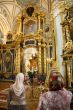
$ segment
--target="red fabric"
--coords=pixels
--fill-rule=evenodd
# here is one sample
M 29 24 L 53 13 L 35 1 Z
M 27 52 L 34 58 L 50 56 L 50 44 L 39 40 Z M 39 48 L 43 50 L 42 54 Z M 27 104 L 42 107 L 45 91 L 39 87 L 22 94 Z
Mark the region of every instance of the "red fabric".
M 55 75 L 50 78 L 53 80 L 57 80 L 58 76 Z

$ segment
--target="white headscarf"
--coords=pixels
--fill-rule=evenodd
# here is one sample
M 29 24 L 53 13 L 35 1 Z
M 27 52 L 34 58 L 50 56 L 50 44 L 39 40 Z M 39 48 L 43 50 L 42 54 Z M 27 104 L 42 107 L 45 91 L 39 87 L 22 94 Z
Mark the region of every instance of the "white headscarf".
M 22 73 L 18 73 L 16 77 L 15 84 L 14 82 L 13 87 L 14 93 L 18 96 L 20 96 L 24 90 L 24 83 L 23 85 L 24 79 L 24 74 Z

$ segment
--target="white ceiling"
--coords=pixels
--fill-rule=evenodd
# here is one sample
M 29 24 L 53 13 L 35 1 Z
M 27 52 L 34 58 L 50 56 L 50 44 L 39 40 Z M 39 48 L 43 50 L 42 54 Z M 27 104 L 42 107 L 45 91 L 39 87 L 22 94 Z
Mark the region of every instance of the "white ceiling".
M 16 0 L 0 0 L 0 24 L 3 24 L 3 22 L 4 21 L 6 26 L 7 23 L 7 28 L 8 26 L 7 30 L 5 28 L 5 31 L 3 25 L 2 25 L 2 29 L 1 30 L 3 29 L 3 31 L 6 35 L 6 31 L 11 31 L 9 30 L 13 30 L 10 28 L 14 27 L 12 26 L 14 21 L 15 21 L 15 19 L 18 14 L 19 12 L 20 14 L 21 8 L 17 3 Z M 0 28 L 1 28 L 1 27 L 0 26 Z

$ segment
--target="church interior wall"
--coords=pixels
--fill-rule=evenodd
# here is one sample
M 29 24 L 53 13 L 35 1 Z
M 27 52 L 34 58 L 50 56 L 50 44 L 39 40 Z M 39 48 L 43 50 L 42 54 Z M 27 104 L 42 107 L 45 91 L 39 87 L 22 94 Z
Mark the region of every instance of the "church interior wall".
M 48 12 L 49 6 L 48 8 L 47 2 L 48 4 L 47 0 L 44 0 L 38 1 L 34 8 L 34 6 L 32 3 L 27 6 L 25 3 L 24 7 L 15 0 L 16 1 L 11 0 L 13 1 L 8 0 L 7 2 L 2 0 L 0 3 L 0 29 L 4 36 L 3 40 L 2 38 L 4 45 L 7 41 L 7 36 L 8 32 L 11 32 L 12 34 L 12 41 L 15 49 L 19 48 L 18 47 L 22 47 L 24 43 L 25 40 L 26 42 L 29 38 L 31 40 L 35 40 L 37 41 L 37 45 L 35 47 L 39 48 L 38 51 L 39 57 L 38 61 L 39 61 L 38 65 L 39 65 L 38 69 L 40 74 L 45 72 L 46 75 L 50 73 L 48 72 L 53 68 L 57 68 L 62 74 L 64 76 L 65 68 L 63 64 L 64 62 L 65 57 L 63 52 L 63 48 L 67 46 L 68 42 L 66 45 L 65 39 L 66 41 L 66 36 L 64 36 L 65 34 L 64 35 L 65 30 L 63 24 L 62 26 L 65 16 L 65 7 L 66 9 L 68 5 L 68 8 L 71 7 L 73 2 L 71 0 L 64 2 L 66 1 L 59 1 L 61 2 L 56 1 L 52 1 L 51 6 L 51 11 Z M 27 14 L 27 9 L 30 7 L 32 7 L 34 10 L 33 14 L 29 16 L 28 12 Z M 72 35 L 73 28 L 72 22 L 73 17 L 72 18 L 70 21 L 71 22 L 70 26 L 71 30 L 70 33 L 72 37 L 73 34 Z M 73 50 L 71 50 L 70 53 L 71 54 L 67 53 L 69 57 L 70 55 L 69 59 L 71 59 L 71 63 L 73 58 L 73 53 L 71 53 Z M 21 59 L 17 53 L 16 57 L 20 59 L 20 61 L 15 64 L 19 66 L 15 68 L 17 68 L 20 66 Z M 8 47 L 7 45 L 7 49 L 10 48 L 8 49 L 12 48 L 11 44 L 10 43 Z M 21 17 L 23 17 L 22 20 L 24 20 L 22 25 L 21 21 Z M 42 60 L 41 62 L 42 56 L 42 49 L 43 51 L 43 61 Z M 18 50 L 18 53 L 21 54 L 21 50 L 22 49 Z M 71 36 L 71 45 L 73 41 L 73 40 Z M 46 54 L 46 50 L 48 50 L 48 54 Z M 28 46 L 25 47 L 33 47 L 30 45 Z M 26 34 L 25 30 L 26 31 L 27 29 L 27 34 Z M 42 67 L 42 62 L 43 62 L 43 66 Z M 5 47 L 1 47 L 2 49 Z M 70 67 L 72 68 L 72 64 Z M 17 70 L 20 71 L 20 70 L 21 69 Z M 28 28 L 29 25 L 29 30 Z M 16 47 L 15 45 L 16 42 Z M 40 5 L 40 9 L 39 7 Z M 23 24 L 23 28 L 22 26 Z M 40 41 L 39 39 L 40 37 Z M 52 50 L 51 48 L 52 46 Z M 51 54 L 52 52 L 52 56 Z M 72 71 L 72 69 L 70 70 Z M 72 74 L 72 72 L 70 73 Z M 20 45 L 21 43 L 21 46 Z M 43 67 L 45 68 L 42 68 Z

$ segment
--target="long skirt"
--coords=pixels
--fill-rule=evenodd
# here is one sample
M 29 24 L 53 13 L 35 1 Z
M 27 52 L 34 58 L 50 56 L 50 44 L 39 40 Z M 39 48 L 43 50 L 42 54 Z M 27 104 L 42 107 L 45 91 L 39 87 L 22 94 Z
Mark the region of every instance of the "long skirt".
M 26 105 L 9 105 L 8 110 L 26 110 Z

